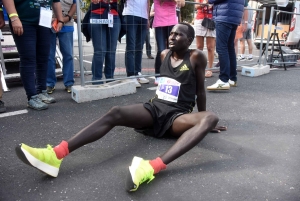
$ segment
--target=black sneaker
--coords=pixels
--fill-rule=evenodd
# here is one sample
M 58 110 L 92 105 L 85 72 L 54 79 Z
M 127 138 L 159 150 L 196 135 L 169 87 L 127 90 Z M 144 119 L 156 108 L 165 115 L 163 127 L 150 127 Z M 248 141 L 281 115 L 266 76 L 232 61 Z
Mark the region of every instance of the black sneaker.
M 68 86 L 66 86 L 65 89 L 68 93 L 71 93 L 72 91 L 72 85 Z
M 147 55 L 148 59 L 153 59 L 155 58 L 151 55 Z
M 0 113 L 2 113 L 6 112 L 6 107 L 4 106 L 4 102 L 0 100 Z
M 54 92 L 55 88 L 55 86 L 52 87 L 48 86 L 47 85 L 47 89 L 46 89 L 48 94 L 52 94 Z
M 220 62 L 219 62 L 213 67 L 218 68 L 220 67 Z

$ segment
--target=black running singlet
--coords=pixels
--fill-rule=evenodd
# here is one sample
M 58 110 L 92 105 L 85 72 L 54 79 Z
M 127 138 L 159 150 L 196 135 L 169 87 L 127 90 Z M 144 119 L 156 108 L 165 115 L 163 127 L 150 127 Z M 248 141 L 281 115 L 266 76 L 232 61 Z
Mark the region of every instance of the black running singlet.
M 159 83 L 156 93 L 155 99 L 160 101 L 177 104 L 184 105 L 188 105 L 194 107 L 195 103 L 196 87 L 196 78 L 194 70 L 191 65 L 190 60 L 190 50 L 187 51 L 182 62 L 179 66 L 172 67 L 171 63 L 171 59 L 172 51 L 170 50 L 167 54 L 161 65 Z

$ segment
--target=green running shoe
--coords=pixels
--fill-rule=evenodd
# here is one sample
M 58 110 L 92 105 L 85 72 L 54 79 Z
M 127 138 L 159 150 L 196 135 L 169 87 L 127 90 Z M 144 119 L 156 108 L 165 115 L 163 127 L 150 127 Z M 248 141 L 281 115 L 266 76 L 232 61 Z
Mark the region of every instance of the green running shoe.
M 56 155 L 53 149 L 50 145 L 47 145 L 47 148 L 33 148 L 26 145 L 22 143 L 18 146 L 17 146 L 15 150 L 18 157 L 21 161 L 28 165 L 32 166 L 45 173 L 53 177 L 57 177 L 62 160 L 57 159 Z
M 150 166 L 149 160 L 145 160 L 139 157 L 137 157 L 135 156 L 132 161 L 131 167 L 130 165 L 129 168 L 129 173 L 127 177 L 126 184 L 126 190 L 130 192 L 135 191 L 138 189 L 139 185 L 145 182 L 146 181 L 148 181 L 147 184 L 155 178 L 153 175 L 154 174 L 154 170 L 151 165 Z

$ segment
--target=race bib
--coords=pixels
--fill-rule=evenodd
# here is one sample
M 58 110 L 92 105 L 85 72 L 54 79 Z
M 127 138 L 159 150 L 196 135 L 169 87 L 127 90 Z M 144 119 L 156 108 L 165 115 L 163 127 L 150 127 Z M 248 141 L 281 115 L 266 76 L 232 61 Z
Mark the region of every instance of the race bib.
M 157 95 L 159 99 L 171 102 L 173 102 L 177 103 L 180 90 L 180 85 L 182 84 L 173 79 L 165 77 L 160 77 L 158 81 L 159 82 L 158 85 L 156 92 Z

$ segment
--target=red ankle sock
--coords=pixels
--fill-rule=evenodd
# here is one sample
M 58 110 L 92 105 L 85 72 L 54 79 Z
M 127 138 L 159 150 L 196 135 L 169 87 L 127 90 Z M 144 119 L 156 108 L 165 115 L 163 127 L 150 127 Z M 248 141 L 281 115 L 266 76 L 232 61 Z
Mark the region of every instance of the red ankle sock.
M 69 154 L 68 143 L 69 142 L 64 141 L 63 140 L 60 144 L 53 148 L 54 152 L 55 152 L 58 159 L 62 159 L 63 158 Z
M 149 161 L 150 165 L 152 166 L 154 170 L 154 174 L 156 174 L 162 170 L 166 169 L 167 166 L 164 163 L 160 157 L 157 157 L 156 159 Z

